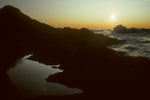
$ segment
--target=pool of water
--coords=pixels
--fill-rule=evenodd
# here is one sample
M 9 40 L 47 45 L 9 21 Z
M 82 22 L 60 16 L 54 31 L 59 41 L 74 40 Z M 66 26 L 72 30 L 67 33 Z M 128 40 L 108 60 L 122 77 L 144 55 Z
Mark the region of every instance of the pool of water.
M 70 95 L 82 93 L 83 91 L 77 88 L 70 88 L 62 84 L 55 83 L 49 82 L 46 81 L 46 78 L 51 75 L 53 75 L 59 73 L 64 73 L 62 72 L 64 71 L 59 69 L 59 65 L 47 65 L 40 63 L 36 61 L 34 61 L 27 59 L 32 55 L 28 55 L 19 60 L 17 64 L 12 68 L 7 71 L 9 72 L 7 72 L 10 78 L 14 85 L 15 85 L 22 96 L 22 97 L 27 98 L 39 96 L 47 96 L 58 95 L 56 96 L 63 95 Z

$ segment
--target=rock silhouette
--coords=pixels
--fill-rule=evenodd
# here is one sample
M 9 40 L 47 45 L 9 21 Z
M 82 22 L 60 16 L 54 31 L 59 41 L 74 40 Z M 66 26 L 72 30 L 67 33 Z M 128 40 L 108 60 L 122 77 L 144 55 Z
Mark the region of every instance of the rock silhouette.
M 64 73 L 49 77 L 47 81 L 62 83 L 71 87 L 78 87 L 85 92 L 83 95 L 79 95 L 64 97 L 60 97 L 62 100 L 64 98 L 70 99 L 71 98 L 75 99 L 80 98 L 86 99 L 87 98 L 102 98 L 109 97 L 107 98 L 121 97 L 126 95 L 126 97 L 132 96 L 134 97 L 138 94 L 138 96 L 147 96 L 145 89 L 139 86 L 137 90 L 135 84 L 138 81 L 143 81 L 149 80 L 150 60 L 145 58 L 131 57 L 123 56 L 116 52 L 106 47 L 114 44 L 125 43 L 119 40 L 96 34 L 85 28 L 79 29 L 74 29 L 67 27 L 62 29 L 58 29 L 35 20 L 20 12 L 20 10 L 11 6 L 6 6 L 0 9 L 0 34 L 1 32 L 0 41 L 0 47 L 1 45 L 0 54 L 1 55 L 0 62 L 0 70 L 2 70 L 1 74 L 5 73 L 4 77 L 8 78 L 6 71 L 11 67 L 13 67 L 17 60 L 22 57 L 29 54 L 34 54 L 34 56 L 30 59 L 39 61 L 46 64 L 60 64 L 62 69 L 64 69 Z M 1 92 L 10 90 L 5 87 L 9 86 L 13 87 L 13 84 L 9 85 L 10 81 L 4 81 L 0 79 L 2 89 Z M 58 99 L 59 97 L 40 97 L 34 99 L 47 99 L 51 98 Z M 126 27 L 120 26 L 117 30 L 126 32 Z M 17 90 L 12 89 L 13 93 L 17 94 Z M 12 98 L 16 98 L 20 96 L 18 95 Z M 3 97 L 6 98 L 6 96 Z

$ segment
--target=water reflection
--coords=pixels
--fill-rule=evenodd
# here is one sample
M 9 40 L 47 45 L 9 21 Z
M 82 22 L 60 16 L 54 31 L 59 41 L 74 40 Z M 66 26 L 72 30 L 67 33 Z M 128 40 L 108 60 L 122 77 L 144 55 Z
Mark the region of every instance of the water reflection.
M 51 75 L 62 72 L 64 71 L 57 68 L 60 66 L 51 66 L 45 65 L 35 61 L 28 60 L 27 58 L 31 56 L 32 55 L 30 55 L 21 59 L 17 65 L 14 67 L 15 68 L 9 69 L 8 74 L 10 78 L 19 91 L 23 97 L 32 97 L 37 96 L 60 95 L 71 95 L 75 94 L 82 93 L 82 90 L 75 88 L 69 88 L 61 84 L 48 82 L 45 79 L 50 75 Z

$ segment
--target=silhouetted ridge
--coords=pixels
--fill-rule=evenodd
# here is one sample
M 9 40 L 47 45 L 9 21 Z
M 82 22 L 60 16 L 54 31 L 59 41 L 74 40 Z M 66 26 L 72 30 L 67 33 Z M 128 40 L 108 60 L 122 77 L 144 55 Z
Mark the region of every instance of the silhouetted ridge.
M 69 55 L 76 54 L 80 52 L 83 50 L 92 48 L 94 46 L 108 46 L 114 44 L 122 43 L 123 42 L 116 39 L 114 39 L 101 35 L 97 35 L 95 34 L 91 31 L 85 28 L 81 29 L 74 29 L 67 27 L 62 29 L 58 29 L 43 23 L 41 23 L 31 18 L 24 14 L 18 9 L 14 7 L 10 6 L 6 6 L 0 9 L 0 22 L 1 32 L 0 43 L 2 47 L 1 52 L 1 60 L 0 64 L 3 65 L 8 65 L 5 68 L 12 66 L 16 60 L 25 55 L 28 54 L 32 53 L 36 55 L 36 54 L 41 58 L 46 56 L 46 58 L 50 58 L 50 59 L 59 54 L 63 56 L 65 52 L 71 52 L 67 54 Z M 55 59 L 57 63 L 58 61 L 57 60 Z M 9 51 L 11 50 L 12 52 Z
M 99 34 L 95 34 L 91 31 L 85 28 L 79 29 L 73 29 L 68 27 L 60 29 L 55 28 L 46 24 L 42 23 L 32 19 L 18 10 L 19 9 L 9 6 L 0 9 L 0 47 L 1 45 L 0 52 L 0 83 L 2 83 L 0 89 L 6 93 L 3 93 L 9 97 L 10 89 L 5 87 L 12 86 L 7 83 L 12 83 L 8 79 L 6 72 L 9 68 L 13 67 L 17 60 L 26 55 L 30 54 L 34 54 L 31 59 L 39 61 L 43 63 L 50 64 L 61 64 L 60 68 L 65 70 L 64 72 L 55 76 L 51 76 L 46 80 L 50 81 L 62 83 L 72 87 L 78 87 L 85 92 L 84 97 L 99 97 L 101 94 L 106 96 L 113 95 L 121 95 L 117 93 L 130 93 L 130 91 L 124 91 L 125 88 L 123 88 L 126 84 L 123 82 L 122 86 L 117 84 L 111 85 L 112 80 L 121 80 L 125 81 L 134 80 L 149 80 L 150 73 L 150 60 L 145 58 L 133 57 L 127 57 L 121 55 L 115 51 L 106 47 L 111 45 L 123 43 L 122 41 Z M 13 93 L 17 93 L 15 89 L 11 89 Z M 131 84 L 125 87 L 131 88 Z M 2 96 L 6 98 L 6 97 L 0 94 L 0 100 Z M 103 81 L 104 81 L 108 84 L 102 84 Z M 111 87 L 113 90 L 111 91 L 110 90 Z M 141 92 L 144 90 L 138 90 Z M 115 89 L 117 92 L 113 91 Z M 108 80 L 111 82 L 107 82 Z M 117 86 L 121 86 L 121 88 Z M 133 93 L 131 90 L 131 94 Z
M 34 53 L 31 51 L 34 51 L 36 47 L 40 48 L 40 41 L 44 41 L 44 38 L 48 38 L 47 37 L 48 34 L 50 38 L 50 34 L 48 33 L 55 33 L 56 29 L 55 28 L 45 24 L 32 19 L 26 15 L 24 14 L 18 9 L 14 7 L 10 6 L 6 6 L 0 9 L 0 28 L 1 28 L 0 32 L 1 34 L 0 39 L 1 51 L 0 49 L 1 58 L 0 65 L 4 65 L 6 67 L 2 67 L 7 69 L 7 67 L 13 66 L 16 60 L 26 55 L 27 54 Z M 42 34 L 46 34 L 46 35 L 42 35 Z M 11 53 L 10 51 L 11 49 Z
M 21 11 L 19 9 L 14 7 L 10 5 L 6 5 L 8 6 L 4 6 L 4 7 L 0 9 L 0 12 L 13 12 L 16 13 Z
M 35 20 L 24 14 L 18 9 L 12 6 L 6 6 L 0 9 L 0 14 L 1 20 L 2 20 L 6 21 L 3 23 L 7 23 L 8 22 L 12 24 L 17 24 L 13 26 L 17 26 L 18 28 L 23 26 L 16 25 L 18 24 L 26 25 L 26 27 L 30 27 L 35 29 L 35 28 L 39 29 L 37 27 L 41 28 L 40 29 L 44 27 L 45 27 L 45 31 L 46 30 L 49 28 L 54 29 L 54 27 L 52 27 L 43 23 L 41 23 Z M 4 20 L 8 19 L 7 20 L 7 21 Z M 37 26 L 38 24 L 40 26 Z M 34 26 L 35 24 L 36 26 Z

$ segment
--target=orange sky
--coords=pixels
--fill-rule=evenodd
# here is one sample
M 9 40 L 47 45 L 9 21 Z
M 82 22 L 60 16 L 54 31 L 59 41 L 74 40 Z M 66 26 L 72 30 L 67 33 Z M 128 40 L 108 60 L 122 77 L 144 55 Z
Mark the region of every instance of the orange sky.
M 12 5 L 20 9 L 24 13 L 35 19 L 48 24 L 55 27 L 67 27 L 80 28 L 84 27 L 92 29 L 109 29 L 119 24 L 122 24 L 128 27 L 135 27 L 140 28 L 142 27 L 146 28 L 150 28 L 150 0 L 0 0 L 0 7 L 2 7 L 5 5 Z

